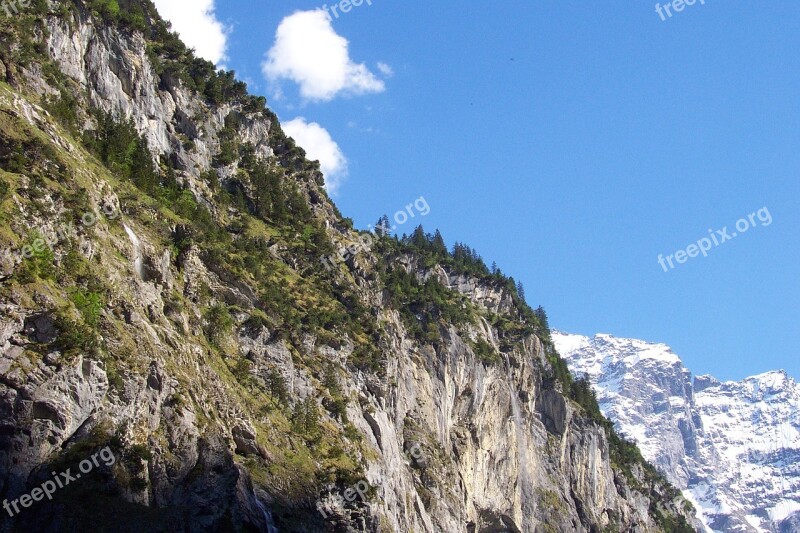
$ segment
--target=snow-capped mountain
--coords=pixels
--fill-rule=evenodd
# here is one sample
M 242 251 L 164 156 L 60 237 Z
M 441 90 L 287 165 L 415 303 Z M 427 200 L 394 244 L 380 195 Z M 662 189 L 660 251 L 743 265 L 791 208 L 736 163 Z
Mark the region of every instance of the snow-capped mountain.
M 623 434 L 637 442 L 645 458 L 657 466 L 697 507 L 699 516 L 711 531 L 743 533 L 800 533 L 800 385 L 783 371 L 771 372 L 736 382 L 721 382 L 710 376 L 694 377 L 667 345 L 605 335 L 585 336 L 553 333 L 556 347 L 577 377 L 586 375 L 595 387 L 602 411 L 616 423 Z

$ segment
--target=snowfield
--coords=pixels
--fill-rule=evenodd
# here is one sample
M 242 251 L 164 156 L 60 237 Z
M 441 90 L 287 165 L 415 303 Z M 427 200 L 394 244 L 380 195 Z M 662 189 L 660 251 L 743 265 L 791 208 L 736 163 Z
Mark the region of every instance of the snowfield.
M 578 377 L 586 375 L 594 385 L 602 411 L 618 426 L 621 432 L 638 443 L 644 456 L 668 477 L 698 509 L 698 515 L 710 531 L 752 533 L 795 532 L 800 518 L 800 385 L 783 371 L 775 371 L 748 378 L 740 382 L 721 382 L 710 376 L 694 377 L 667 345 L 603 335 L 591 337 L 554 332 L 553 337 L 558 350 Z

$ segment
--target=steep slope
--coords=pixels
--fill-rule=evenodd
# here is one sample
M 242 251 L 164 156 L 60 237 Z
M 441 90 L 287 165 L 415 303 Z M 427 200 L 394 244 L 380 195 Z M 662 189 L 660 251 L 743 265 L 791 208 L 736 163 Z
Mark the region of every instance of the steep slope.
M 637 442 L 644 456 L 665 474 L 697 507 L 706 524 L 713 530 L 728 532 L 796 531 L 800 514 L 790 517 L 800 509 L 800 386 L 783 372 L 773 372 L 736 382 L 721 383 L 709 375 L 694 378 L 678 357 L 665 345 L 601 335 L 592 337 L 554 333 L 553 340 L 575 374 L 587 377 L 596 389 L 601 409 L 622 431 Z
M 405 241 L 355 232 L 326 196 L 320 171 L 282 132 L 275 116 L 233 76 L 193 57 L 159 18 L 149 2 L 100 0 L 87 3 L 34 1 L 18 16 L 0 21 L 0 239 L 5 250 L 0 278 L 0 496 L 10 503 L 3 531 L 363 531 L 488 532 L 691 531 L 692 510 L 629 444 L 619 439 L 593 403 L 574 385 L 552 346 L 546 324 L 518 297 L 512 280 L 490 273 L 473 251 L 450 253 L 422 229 Z M 84 474 L 33 503 L 25 498 L 60 472 Z

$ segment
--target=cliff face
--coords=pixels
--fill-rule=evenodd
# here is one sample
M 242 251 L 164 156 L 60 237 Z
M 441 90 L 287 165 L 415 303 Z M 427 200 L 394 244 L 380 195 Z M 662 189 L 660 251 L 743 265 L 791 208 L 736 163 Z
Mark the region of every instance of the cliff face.
M 689 507 L 636 457 L 622 457 L 607 428 L 561 391 L 570 382 L 557 379 L 549 333 L 524 312 L 524 305 L 504 280 L 467 269 L 447 253 L 432 258 L 413 245 L 385 238 L 364 239 L 340 216 L 322 188 L 318 168 L 283 135 L 273 114 L 229 75 L 216 73 L 171 37 L 149 3 L 124 2 L 122 15 L 106 3 L 34 2 L 28 12 L 6 21 L 0 53 L 0 195 L 5 253 L 0 274 L 0 494 L 11 501 L 102 449 L 115 456 L 45 500 L 4 516 L 3 530 L 68 530 L 441 531 L 676 531 L 694 521 Z M 347 247 L 359 248 L 345 263 L 335 259 Z
M 668 346 L 603 335 L 589 337 L 556 333 L 553 340 L 576 374 L 587 375 L 596 388 L 602 411 L 638 443 L 644 456 L 655 465 L 695 504 L 708 529 L 713 531 L 758 533 L 796 531 L 800 508 L 800 465 L 798 412 L 800 408 L 800 386 L 783 372 L 772 372 L 737 382 L 722 383 L 710 376 L 694 377 Z

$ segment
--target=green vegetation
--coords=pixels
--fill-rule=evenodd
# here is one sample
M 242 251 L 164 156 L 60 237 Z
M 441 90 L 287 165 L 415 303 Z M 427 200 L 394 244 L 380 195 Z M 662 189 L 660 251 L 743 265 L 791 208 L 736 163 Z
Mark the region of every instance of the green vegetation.
M 4 171 L 11 174 L 23 174 L 29 178 L 31 186 L 28 193 L 35 199 L 47 189 L 48 180 L 62 181 L 67 178 L 66 165 L 63 159 L 52 145 L 44 141 L 40 133 L 34 132 L 27 123 L 11 113 L 4 111 L 0 113 L 0 168 Z
M 472 344 L 472 348 L 476 356 L 484 363 L 490 365 L 497 364 L 502 362 L 502 358 L 494 347 L 483 339 L 480 339 Z
M 131 121 L 120 123 L 116 121 L 110 115 L 99 113 L 96 116 L 98 127 L 94 132 L 88 132 L 84 137 L 84 144 L 114 173 L 126 179 L 130 179 L 138 188 L 147 193 L 153 195 L 161 183 L 146 142 L 138 135 Z M 173 183 L 167 185 L 174 187 Z
M 347 414 L 346 412 L 349 401 L 344 395 L 340 385 L 335 366 L 331 364 L 326 366 L 322 382 L 330 397 L 323 400 L 323 404 L 328 410 L 333 417 L 337 418 L 344 423 L 348 422 Z
M 437 343 L 440 339 L 439 326 L 442 321 L 458 326 L 473 322 L 473 317 L 466 299 L 441 285 L 438 281 L 431 279 L 421 284 L 414 275 L 400 268 L 387 266 L 383 274 L 383 282 L 390 295 L 392 304 L 400 313 L 409 332 L 420 340 L 429 343 Z
M 567 512 L 566 505 L 555 491 L 538 487 L 536 487 L 536 493 L 539 507 L 545 509 L 553 523 L 563 521 L 564 516 Z
M 387 233 L 379 229 L 378 234 L 380 238 L 378 251 L 383 256 L 388 258 L 387 263 L 397 256 L 408 255 L 419 258 L 421 266 L 429 268 L 439 265 L 451 274 L 473 277 L 479 282 L 504 292 L 510 296 L 518 312 L 518 316 L 498 318 L 493 325 L 499 328 L 501 336 L 505 335 L 508 345 L 512 345 L 526 335 L 535 334 L 547 342 L 550 336 L 545 313 L 541 307 L 535 311 L 527 305 L 519 291 L 522 287 L 511 277 L 506 277 L 494 264 L 491 271 L 477 251 L 462 243 L 456 243 L 451 251 L 447 250 L 443 237 L 438 230 L 431 234 L 425 232 L 423 226 L 418 226 L 410 236 L 389 238 Z
M 47 280 L 54 280 L 56 273 L 54 265 L 55 260 L 53 251 L 46 242 L 43 236 L 38 231 L 31 231 L 28 236 L 20 251 L 22 255 L 22 263 L 19 269 L 16 273 L 18 279 L 23 283 L 32 283 L 38 279 Z
M 7 199 L 11 196 L 12 186 L 4 179 L 0 179 L 0 203 L 4 202 Z
M 271 368 L 265 378 L 265 383 L 270 394 L 280 405 L 287 405 L 289 398 L 289 392 L 283 375 L 276 368 Z
M 88 0 L 87 4 L 93 11 L 107 22 L 114 23 L 132 30 L 145 31 L 147 27 L 146 21 L 148 18 L 147 5 L 141 2 L 130 0 Z
M 651 499 L 649 511 L 651 516 L 655 518 L 656 522 L 662 529 L 666 533 L 694 533 L 697 531 L 690 526 L 682 516 L 673 516 L 665 514 L 658 508 L 657 504 L 658 500 L 656 494 L 656 498 Z
M 206 322 L 205 333 L 210 342 L 214 345 L 219 347 L 230 336 L 234 323 L 233 319 L 228 309 L 225 305 L 217 303 L 207 310 L 204 316 Z
M 78 355 L 93 354 L 99 346 L 99 341 L 97 335 L 94 330 L 83 322 L 73 320 L 67 315 L 63 313 L 59 313 L 56 317 L 56 326 L 59 332 L 56 342 L 56 347 L 63 353 L 66 360 L 74 360 Z
M 320 426 L 320 418 L 318 406 L 313 397 L 308 397 L 303 401 L 296 404 L 292 416 L 292 424 L 294 431 L 301 435 L 311 442 L 316 441 L 320 436 L 321 429 Z
M 78 101 L 70 92 L 62 87 L 59 98 L 50 98 L 46 103 L 45 107 L 61 125 L 69 130 L 74 131 L 78 120 Z
M 96 329 L 99 323 L 100 314 L 105 305 L 104 297 L 99 293 L 78 289 L 71 292 L 70 299 L 83 318 L 84 323 L 92 329 Z
M 55 323 L 59 333 L 55 343 L 56 347 L 61 350 L 67 360 L 72 360 L 79 355 L 99 357 L 102 348 L 100 336 L 102 311 L 106 305 L 106 289 L 97 277 L 89 271 L 84 271 L 82 275 L 76 273 L 76 277 L 71 279 L 62 272 L 59 272 L 65 283 L 81 283 L 85 286 L 71 286 L 66 290 L 71 307 L 64 307 L 55 312 Z M 79 318 L 75 319 L 76 313 Z
M 46 0 L 31 0 L 26 8 L 20 9 L 15 14 L 12 9 L 7 10 L 0 8 L 0 59 L 7 64 L 17 64 L 21 66 L 28 66 L 33 60 L 41 57 L 45 51 L 44 47 L 34 36 L 43 34 L 44 28 L 42 18 L 48 11 L 48 4 Z

